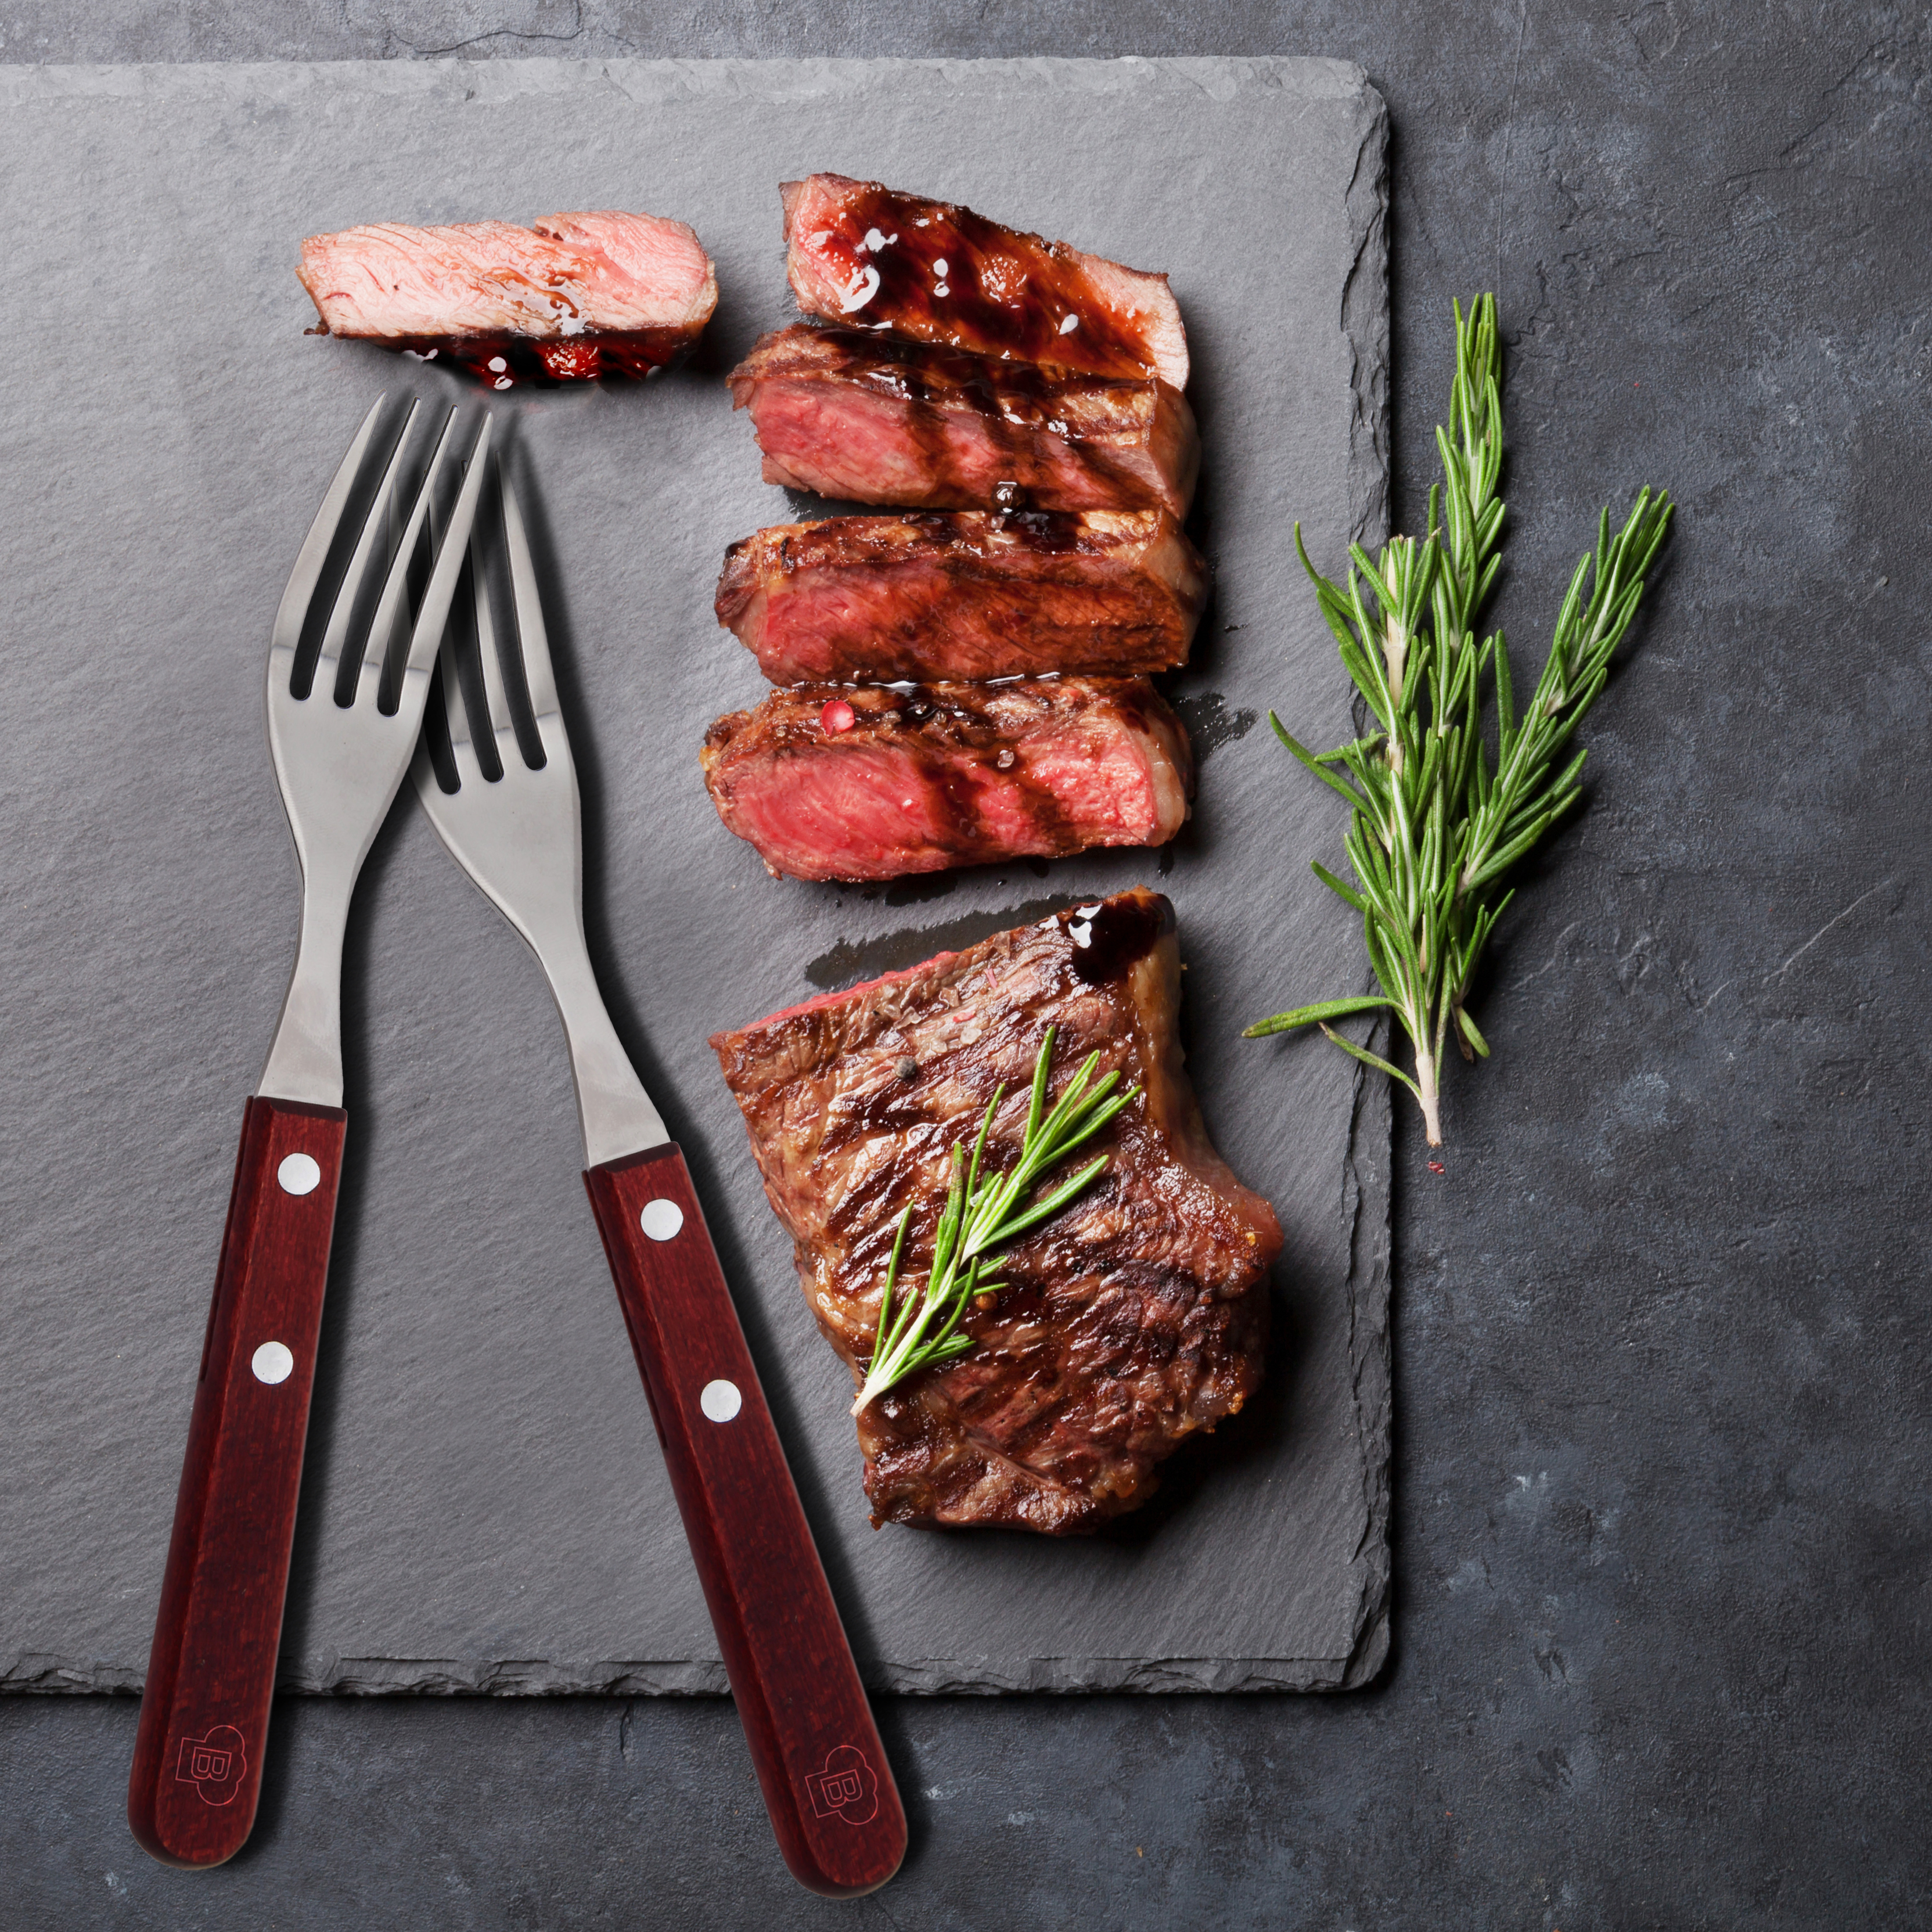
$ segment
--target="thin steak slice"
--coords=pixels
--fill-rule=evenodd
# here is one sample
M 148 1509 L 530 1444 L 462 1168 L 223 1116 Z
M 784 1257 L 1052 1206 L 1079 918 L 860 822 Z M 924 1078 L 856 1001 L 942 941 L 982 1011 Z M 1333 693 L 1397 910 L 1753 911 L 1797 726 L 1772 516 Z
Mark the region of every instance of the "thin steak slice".
M 605 212 L 555 214 L 529 227 L 494 220 L 432 227 L 379 223 L 305 239 L 298 274 L 316 306 L 322 334 L 375 340 L 386 346 L 454 361 L 500 389 L 520 379 L 552 382 L 617 374 L 644 376 L 672 359 L 700 335 L 717 303 L 716 271 L 692 230 L 682 223 L 645 214 Z
M 1068 374 L 900 340 L 886 334 L 800 323 L 762 338 L 729 377 L 735 408 L 749 409 L 766 482 L 854 501 L 931 508 L 1162 508 L 1184 518 L 1191 502 L 1200 460 L 1197 425 L 1184 395 L 1155 377 L 1121 380 Z
M 900 1280 L 902 1293 L 922 1286 L 950 1148 L 972 1136 L 998 1084 L 1007 1084 L 988 1148 L 996 1170 L 1017 1158 L 1034 1060 L 1046 1025 L 1055 1026 L 1054 1096 L 1090 1052 L 1144 1093 L 1091 1144 L 1110 1164 L 1087 1192 L 1008 1252 L 1000 1273 L 1009 1291 L 962 1324 L 980 1346 L 953 1363 L 911 1377 L 867 1406 L 857 1424 L 874 1521 L 1081 1532 L 1144 1502 L 1156 1489 L 1155 1466 L 1188 1436 L 1238 1411 L 1260 1382 L 1268 1318 L 1264 1274 L 1282 1239 L 1269 1204 L 1238 1181 L 1208 1141 L 1176 1040 L 1180 964 L 1172 911 L 1166 898 L 1142 889 L 1069 911 L 711 1040 L 743 1114 L 770 1202 L 793 1239 L 800 1280 L 822 1331 L 860 1382 L 876 1331 L 887 1262 L 900 1214 L 916 1206 Z
M 852 326 L 878 328 L 975 354 L 1108 377 L 1160 376 L 1176 391 L 1186 388 L 1190 366 L 1185 331 L 1166 275 L 1141 272 L 986 220 L 965 208 L 828 173 L 782 184 L 790 280 L 802 310 Z
M 1160 671 L 1184 663 L 1208 587 L 1205 565 L 1172 518 L 1162 511 L 1083 512 L 925 512 L 903 516 L 854 516 L 767 528 L 730 548 L 714 604 L 718 620 L 750 648 L 773 683 L 932 679 L 981 680 L 1061 671 L 1120 674 Z
M 815 880 L 878 880 L 1025 856 L 1061 856 L 1096 845 L 1160 845 L 1177 832 L 1187 814 L 1192 762 L 1184 730 L 1146 680 L 1070 676 L 994 684 L 939 683 L 899 688 L 812 684 L 772 692 L 755 710 L 724 716 L 710 727 L 701 754 L 706 783 L 725 826 L 756 848 L 773 875 Z

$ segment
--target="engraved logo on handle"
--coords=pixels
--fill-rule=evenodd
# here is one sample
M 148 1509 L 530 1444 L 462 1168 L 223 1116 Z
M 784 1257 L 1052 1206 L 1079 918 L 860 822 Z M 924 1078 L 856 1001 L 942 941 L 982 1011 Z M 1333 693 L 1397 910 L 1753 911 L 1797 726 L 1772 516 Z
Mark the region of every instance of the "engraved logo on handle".
M 858 1748 L 842 1744 L 830 1750 L 822 1772 L 808 1775 L 804 1781 L 815 1816 L 823 1818 L 837 1816 L 848 1825 L 858 1826 L 871 1822 L 878 1812 L 878 1778 L 866 1756 Z
M 248 1766 L 242 1733 L 231 1725 L 217 1725 L 201 1738 L 185 1738 L 182 1740 L 176 1774 L 178 1781 L 194 1784 L 202 1801 L 213 1806 L 230 1802 Z

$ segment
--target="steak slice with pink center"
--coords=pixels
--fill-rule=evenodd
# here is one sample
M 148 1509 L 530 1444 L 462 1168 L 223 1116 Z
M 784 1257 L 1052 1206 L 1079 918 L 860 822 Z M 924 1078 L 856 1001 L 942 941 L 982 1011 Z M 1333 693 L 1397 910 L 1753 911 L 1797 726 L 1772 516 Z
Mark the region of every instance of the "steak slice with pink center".
M 984 685 L 945 682 L 901 688 L 812 684 L 774 691 L 754 710 L 724 716 L 711 726 L 700 755 L 706 784 L 724 826 L 757 848 L 772 874 L 812 880 L 878 880 L 1022 856 L 1063 856 L 1096 845 L 1160 845 L 1173 836 L 1186 818 L 1192 766 L 1184 730 L 1146 680 L 1067 676 Z
M 954 1362 L 916 1373 L 868 1404 L 857 1422 L 873 1521 L 1078 1533 L 1142 1504 L 1157 1487 L 1156 1466 L 1185 1441 L 1238 1412 L 1261 1382 L 1268 1325 L 1267 1270 L 1282 1241 L 1268 1202 L 1238 1182 L 1209 1141 L 1177 1041 L 1180 964 L 1172 910 L 1166 898 L 1142 889 L 1082 906 L 840 994 L 829 994 L 711 1040 L 745 1119 L 769 1201 L 793 1240 L 799 1280 L 820 1330 L 860 1383 L 872 1349 L 888 1261 L 901 1213 L 914 1206 L 899 1292 L 922 1287 L 952 1147 L 970 1142 L 998 1085 L 1006 1085 L 988 1144 L 993 1171 L 1011 1168 L 1023 1136 L 1033 1066 L 1047 1025 L 1057 1028 L 1052 1090 L 1056 1098 L 1090 1052 L 1142 1094 L 1090 1144 L 1109 1164 L 1085 1193 L 1008 1250 L 999 1274 L 1010 1286 L 991 1308 L 969 1310 L 962 1328 L 979 1346 Z
M 1114 675 L 1161 671 L 1184 663 L 1208 587 L 1205 565 L 1173 518 L 1161 511 L 1072 513 L 918 513 L 898 517 L 851 516 L 769 528 L 730 546 L 716 598 L 716 615 L 752 650 L 773 683 L 933 679 L 983 680 L 1066 671 Z
M 716 271 L 692 230 L 685 224 L 650 215 L 609 211 L 556 214 L 526 227 L 496 220 L 435 227 L 378 223 L 305 239 L 298 274 L 316 306 L 322 333 L 365 340 L 465 366 L 496 388 L 522 380 L 562 381 L 615 374 L 644 376 L 671 360 L 700 335 L 717 303 Z
M 1200 462 L 1198 429 L 1185 396 L 1157 378 L 1111 379 L 1056 371 L 908 342 L 874 332 L 799 324 L 762 338 L 729 378 L 736 408 L 748 409 L 763 459 L 764 481 L 856 502 L 938 508 L 1162 508 L 1184 518 L 1191 502 Z

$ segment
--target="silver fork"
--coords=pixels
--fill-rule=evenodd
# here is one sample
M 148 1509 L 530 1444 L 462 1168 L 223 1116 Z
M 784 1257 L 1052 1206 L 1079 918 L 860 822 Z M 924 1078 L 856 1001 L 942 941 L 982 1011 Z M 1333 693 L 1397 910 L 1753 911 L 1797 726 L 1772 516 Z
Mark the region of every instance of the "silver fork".
M 563 1020 L 577 1088 L 589 1191 L 686 1529 L 775 1833 L 787 1864 L 803 1885 L 829 1896 L 854 1896 L 883 1885 L 899 1864 L 907 1840 L 904 1813 L 847 1640 L 683 1158 L 644 1090 L 610 1022 L 586 950 L 582 914 L 580 809 L 569 742 L 560 710 L 535 573 L 517 496 L 499 464 L 502 533 L 518 635 L 500 638 L 491 609 L 482 520 L 472 542 L 476 650 L 487 716 L 472 720 L 454 658 L 470 641 L 452 629 L 439 668 L 457 785 L 445 790 L 425 742 L 412 768 L 418 796 L 444 845 L 534 950 Z M 513 722 L 505 663 L 518 665 L 543 754 L 540 766 L 526 760 Z M 502 776 L 488 778 L 478 746 L 488 742 Z
M 424 743 L 418 746 L 412 775 L 426 812 L 447 849 L 538 955 L 564 1022 L 589 1166 L 668 1142 L 670 1138 L 611 1023 L 589 958 L 583 921 L 580 802 L 571 751 L 559 705 L 533 566 L 518 500 L 499 464 L 503 549 L 518 626 L 524 686 L 544 760 L 535 768 L 524 760 L 512 722 L 488 590 L 488 551 L 479 528 L 471 538 L 476 651 L 489 712 L 487 733 L 503 776 L 486 781 L 455 668 L 456 638 L 447 640 L 437 664 L 458 784 L 456 794 L 443 793 Z
M 298 696 L 293 682 L 300 639 L 377 430 L 381 398 L 366 416 L 301 548 L 272 631 L 266 698 L 268 742 L 304 878 L 297 960 L 261 1084 L 248 1103 L 188 1442 L 130 1779 L 129 1819 L 138 1841 L 164 1862 L 194 1867 L 221 1863 L 247 1840 L 259 1797 L 344 1136 L 340 1007 L 341 955 L 350 904 L 361 866 L 408 767 L 486 468 L 490 419 L 477 432 L 460 490 L 412 627 L 408 579 L 429 515 L 460 469 L 456 411 L 449 412 L 405 517 L 399 503 L 418 408 L 412 404 L 386 461 L 329 614 L 310 690 Z M 356 612 L 379 572 L 382 585 L 365 636 L 356 637 Z

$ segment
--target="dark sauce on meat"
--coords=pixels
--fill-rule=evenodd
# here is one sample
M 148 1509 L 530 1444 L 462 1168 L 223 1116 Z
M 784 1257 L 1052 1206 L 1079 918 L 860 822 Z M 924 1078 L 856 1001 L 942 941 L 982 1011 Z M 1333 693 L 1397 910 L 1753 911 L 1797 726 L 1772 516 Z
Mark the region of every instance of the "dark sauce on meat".
M 1090 984 L 1104 985 L 1122 977 L 1154 946 L 1172 923 L 1172 914 L 1164 897 L 1122 896 L 1102 901 L 1090 918 L 1082 918 L 1081 910 L 1061 916 L 1070 934 L 1084 928 L 1088 936 L 1084 946 L 1076 942 L 1071 963 L 1079 977 Z
M 541 338 L 511 334 L 404 338 L 346 337 L 343 339 L 377 341 L 380 346 L 464 370 L 489 388 L 503 390 L 526 383 L 541 386 L 617 376 L 641 380 L 676 359 L 692 344 L 689 332 L 654 329 L 621 332 L 586 331 L 576 336 Z
M 857 383 L 898 400 L 973 412 L 1031 428 L 1063 427 L 1070 436 L 1078 432 L 1067 419 L 1096 412 L 1118 422 L 1145 412 L 1160 381 L 1152 375 L 1108 376 L 1010 362 L 880 332 L 812 320 L 760 338 L 746 362 L 732 372 L 733 384 L 772 376 L 826 377 Z
M 850 313 L 962 349 L 1042 364 L 1127 377 L 1153 373 L 1144 341 L 1102 306 L 1069 300 L 1059 286 L 1073 266 L 1040 237 L 1009 230 L 962 206 L 903 196 L 875 182 L 860 184 L 841 198 L 831 243 L 818 244 L 844 272 L 838 278 L 859 290 L 873 273 L 879 278 L 875 292 Z M 866 247 L 866 237 L 876 230 L 885 244 L 875 250 Z
M 1077 514 L 1057 512 L 1016 511 L 1003 515 L 1000 527 L 1033 550 L 1045 555 L 1064 555 L 1079 550 L 1085 542 L 1085 526 Z
M 999 360 L 941 345 L 910 341 L 880 332 L 832 325 L 812 331 L 823 341 L 835 343 L 859 366 L 855 372 L 862 380 L 902 400 L 970 407 L 989 417 L 1029 423 L 1044 422 L 1070 387 L 1082 386 L 1138 388 L 1148 379 L 1087 376 Z

